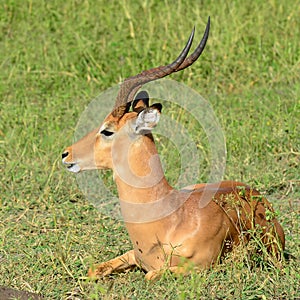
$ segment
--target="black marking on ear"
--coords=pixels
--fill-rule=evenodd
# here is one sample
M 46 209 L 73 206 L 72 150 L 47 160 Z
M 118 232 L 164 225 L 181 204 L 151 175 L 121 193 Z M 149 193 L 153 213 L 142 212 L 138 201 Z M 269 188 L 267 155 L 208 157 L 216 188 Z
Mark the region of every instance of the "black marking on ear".
M 157 109 L 160 113 L 162 109 L 162 104 L 160 103 L 155 103 L 153 104 L 149 107 Z
M 134 102 L 133 100 L 132 107 L 133 111 L 139 112 L 141 109 L 141 108 L 143 109 L 147 107 L 149 107 L 149 95 L 147 91 L 140 91 L 136 96 Z
M 141 106 L 137 106 L 139 107 L 134 108 L 134 112 L 137 112 L 139 114 L 140 113 L 147 108 L 146 106 L 146 108 Z

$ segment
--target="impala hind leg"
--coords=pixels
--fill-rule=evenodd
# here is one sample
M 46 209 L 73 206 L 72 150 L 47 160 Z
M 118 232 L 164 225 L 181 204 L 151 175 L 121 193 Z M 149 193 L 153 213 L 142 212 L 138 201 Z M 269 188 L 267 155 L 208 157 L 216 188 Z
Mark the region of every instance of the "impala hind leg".
M 106 276 L 114 272 L 125 270 L 134 266 L 137 265 L 133 249 L 124 254 L 108 261 L 95 266 L 89 269 L 88 274 L 89 277 L 93 278 L 97 278 Z

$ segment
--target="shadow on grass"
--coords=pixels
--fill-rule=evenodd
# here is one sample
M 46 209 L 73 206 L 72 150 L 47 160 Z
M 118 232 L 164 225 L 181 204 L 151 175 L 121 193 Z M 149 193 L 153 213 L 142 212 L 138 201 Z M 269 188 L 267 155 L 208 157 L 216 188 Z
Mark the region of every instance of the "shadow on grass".
M 30 292 L 22 291 L 10 288 L 11 287 L 2 287 L 4 286 L 0 287 L 0 299 L 3 300 L 11 300 L 15 299 L 22 300 L 38 300 L 45 299 L 41 296 Z

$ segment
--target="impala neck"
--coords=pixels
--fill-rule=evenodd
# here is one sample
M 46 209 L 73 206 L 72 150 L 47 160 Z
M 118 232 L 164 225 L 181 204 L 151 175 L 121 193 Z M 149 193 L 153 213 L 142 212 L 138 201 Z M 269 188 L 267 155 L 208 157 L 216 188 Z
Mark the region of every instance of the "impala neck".
M 124 202 L 133 203 L 144 203 L 153 202 L 165 198 L 173 189 L 166 180 L 161 163 L 152 135 L 149 134 L 141 136 L 127 144 L 123 142 L 122 147 L 117 147 L 114 149 L 122 149 L 122 153 L 118 151 L 114 156 L 114 176 L 117 187 L 120 200 Z

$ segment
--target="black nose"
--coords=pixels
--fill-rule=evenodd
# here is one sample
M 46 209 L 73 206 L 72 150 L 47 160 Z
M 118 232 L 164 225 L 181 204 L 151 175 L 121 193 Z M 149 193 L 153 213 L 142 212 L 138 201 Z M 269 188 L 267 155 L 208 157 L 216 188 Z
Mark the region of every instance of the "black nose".
M 63 159 L 69 155 L 69 152 L 64 152 L 62 155 L 62 159 Z

